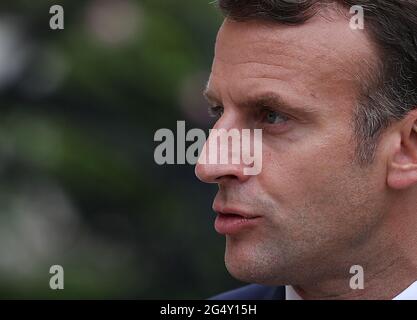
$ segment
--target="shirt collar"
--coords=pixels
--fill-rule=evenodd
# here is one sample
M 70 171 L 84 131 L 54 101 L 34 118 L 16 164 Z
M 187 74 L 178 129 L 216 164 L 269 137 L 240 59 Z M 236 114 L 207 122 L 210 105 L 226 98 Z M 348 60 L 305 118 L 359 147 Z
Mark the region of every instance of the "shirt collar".
M 403 291 L 391 300 L 417 300 L 417 281 L 413 283 Z M 285 300 L 303 300 L 303 299 L 295 290 L 292 286 L 285 286 L 286 298 Z
M 417 281 L 413 283 L 398 295 L 392 299 L 395 300 L 417 300 Z
M 286 299 L 284 300 L 303 300 L 303 299 L 295 290 L 292 286 L 285 286 L 285 293 L 286 293 L 285 297 Z

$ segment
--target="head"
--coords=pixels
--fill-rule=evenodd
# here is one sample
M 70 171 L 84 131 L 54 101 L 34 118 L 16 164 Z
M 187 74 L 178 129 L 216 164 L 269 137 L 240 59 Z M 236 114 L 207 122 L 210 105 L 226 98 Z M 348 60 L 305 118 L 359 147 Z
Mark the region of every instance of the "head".
M 389 248 L 396 249 L 403 225 L 411 225 L 417 221 L 417 131 L 412 130 L 417 124 L 417 3 L 403 0 L 377 1 L 361 1 L 365 15 L 365 29 L 351 29 L 349 9 L 355 1 L 220 0 L 219 5 L 226 17 L 218 33 L 212 70 L 205 93 L 218 117 L 214 129 L 262 129 L 262 171 L 256 176 L 243 175 L 243 164 L 197 164 L 196 174 L 204 182 L 217 184 L 219 189 L 214 202 L 215 211 L 257 216 L 256 222 L 238 232 L 226 235 L 225 263 L 230 273 L 240 280 L 272 285 L 306 283 L 332 275 L 336 277 L 348 274 L 350 266 L 360 263 L 365 265 Z

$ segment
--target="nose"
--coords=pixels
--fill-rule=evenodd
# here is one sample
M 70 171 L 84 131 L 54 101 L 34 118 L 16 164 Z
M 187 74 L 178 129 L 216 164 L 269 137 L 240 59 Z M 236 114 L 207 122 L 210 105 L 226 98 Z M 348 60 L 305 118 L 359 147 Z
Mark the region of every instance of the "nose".
M 243 169 L 240 168 L 240 165 L 232 164 L 205 164 L 197 163 L 195 169 L 195 173 L 198 179 L 206 183 L 220 183 L 223 181 L 232 179 L 233 180 L 237 180 L 243 182 L 247 180 L 249 176 L 243 174 Z
M 220 183 L 223 181 L 232 179 L 242 182 L 246 181 L 250 177 L 244 174 L 244 166 L 241 153 L 241 130 L 236 128 L 215 126 L 211 132 L 205 144 L 195 168 L 195 173 L 198 179 L 206 183 Z

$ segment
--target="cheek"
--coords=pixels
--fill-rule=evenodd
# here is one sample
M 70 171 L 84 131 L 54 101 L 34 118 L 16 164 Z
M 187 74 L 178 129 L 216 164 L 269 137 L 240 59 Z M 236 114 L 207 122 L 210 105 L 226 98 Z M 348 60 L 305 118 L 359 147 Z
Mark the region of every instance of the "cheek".
M 350 146 L 338 144 L 335 142 L 330 141 L 326 143 L 319 143 L 309 142 L 296 146 L 284 149 L 278 147 L 274 149 L 267 146 L 264 148 L 263 159 L 263 169 L 258 178 L 258 182 L 263 190 L 271 195 L 275 195 L 285 201 L 284 195 L 288 199 L 307 197 L 312 193 L 324 188 L 335 181 L 337 176 L 343 177 L 352 165 L 353 154 Z
M 374 209 L 375 204 L 381 203 L 378 195 L 382 193 L 383 185 L 376 172 L 377 168 L 363 169 L 353 164 L 354 150 L 352 144 L 344 143 L 329 140 L 327 144 L 310 144 L 303 147 L 289 149 L 285 153 L 270 149 L 265 149 L 263 171 L 257 179 L 257 189 L 262 191 L 269 199 L 269 203 L 273 204 L 271 216 L 275 225 L 283 226 L 289 237 L 294 238 L 302 235 L 302 239 L 317 239 L 323 237 L 326 233 L 331 239 L 340 232 L 340 239 L 351 237 L 350 230 L 359 230 L 365 221 L 374 219 L 372 212 L 378 212 Z
M 262 173 L 258 178 L 258 189 L 263 191 L 269 199 L 269 203 L 274 204 L 271 213 L 271 228 L 280 228 L 281 234 L 302 246 L 307 248 L 314 242 L 326 243 L 338 237 L 342 239 L 351 238 L 350 230 L 355 230 L 352 225 L 356 223 L 349 221 L 348 211 L 360 204 L 366 196 L 362 193 L 360 199 L 353 199 L 357 190 L 357 185 L 361 184 L 352 166 L 348 147 L 333 148 L 329 145 L 321 145 L 321 147 L 292 150 L 285 153 L 276 152 L 272 150 L 265 150 L 264 167 Z M 348 225 L 352 227 L 345 230 Z

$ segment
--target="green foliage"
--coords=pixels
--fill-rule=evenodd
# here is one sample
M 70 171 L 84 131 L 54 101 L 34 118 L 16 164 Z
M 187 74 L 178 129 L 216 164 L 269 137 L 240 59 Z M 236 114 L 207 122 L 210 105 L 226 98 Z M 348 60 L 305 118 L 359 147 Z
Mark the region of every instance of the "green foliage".
M 215 189 L 199 184 L 191 166 L 158 167 L 153 160 L 154 132 L 164 126 L 175 127 L 177 120 L 188 119 L 181 106 L 180 93 L 185 80 L 196 73 L 209 73 L 216 31 L 222 20 L 214 5 L 202 0 L 92 1 L 22 1 L 3 1 L 0 7 L 0 31 L 6 30 L 2 21 L 13 29 L 14 50 L 0 66 L 0 81 L 4 66 L 17 61 L 21 64 L 14 75 L 6 77 L 7 82 L 0 82 L 0 176 L 0 298 L 204 298 L 237 284 L 227 274 L 223 264 L 223 239 L 214 233 L 211 203 Z M 49 267 L 54 264 L 63 265 L 65 272 L 65 289 L 60 293 L 49 289 Z M 62 4 L 65 10 L 65 29 L 60 31 L 49 30 L 49 6 L 53 4 Z M 20 51 L 25 55 L 18 60 Z

